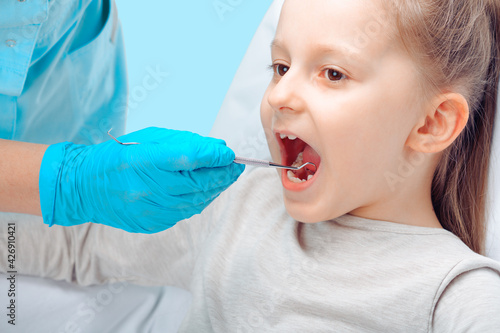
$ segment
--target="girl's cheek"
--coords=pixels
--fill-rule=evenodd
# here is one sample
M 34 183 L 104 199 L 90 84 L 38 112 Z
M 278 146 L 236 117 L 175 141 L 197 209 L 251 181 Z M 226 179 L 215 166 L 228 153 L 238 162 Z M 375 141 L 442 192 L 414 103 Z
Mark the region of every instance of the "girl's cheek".
M 274 136 L 272 130 L 272 111 L 267 104 L 264 99 L 261 105 L 260 114 L 261 122 L 266 138 L 267 143 L 270 151 L 272 155 L 272 157 L 276 159 L 279 154 L 279 148 L 275 141 Z
M 269 88 L 268 88 L 265 93 L 260 106 L 260 112 L 261 122 L 265 131 L 267 132 L 267 131 L 271 132 L 271 127 L 272 111 L 271 107 L 268 102 Z

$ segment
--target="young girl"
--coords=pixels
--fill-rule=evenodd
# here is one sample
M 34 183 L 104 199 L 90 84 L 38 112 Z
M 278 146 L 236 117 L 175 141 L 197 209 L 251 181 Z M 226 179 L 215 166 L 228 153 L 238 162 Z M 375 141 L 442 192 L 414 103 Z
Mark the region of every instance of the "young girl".
M 261 117 L 274 161 L 289 165 L 310 161 L 318 168 L 292 172 L 279 171 L 279 177 L 267 169 L 254 169 L 215 200 L 205 211 L 164 232 L 152 235 L 136 235 L 94 224 L 66 228 L 45 226 L 37 219 L 19 226 L 18 272 L 88 285 L 120 279 L 143 285 L 173 285 L 188 289 L 193 293 L 193 304 L 179 331 L 184 332 L 499 332 L 500 324 L 500 264 L 482 255 L 484 240 L 485 190 L 500 68 L 500 6 L 496 0 L 403 0 L 385 1 L 349 0 L 286 0 L 272 47 L 274 76 L 262 101 Z M 6 258 L 1 257 L 0 268 L 6 272 Z M 7 235 L 2 234 L 0 242 L 5 246 Z

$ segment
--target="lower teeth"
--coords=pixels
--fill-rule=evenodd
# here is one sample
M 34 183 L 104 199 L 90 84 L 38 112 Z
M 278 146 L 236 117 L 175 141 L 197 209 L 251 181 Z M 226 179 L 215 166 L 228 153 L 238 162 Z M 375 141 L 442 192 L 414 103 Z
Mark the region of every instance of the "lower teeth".
M 288 179 L 293 182 L 296 183 L 301 183 L 310 180 L 313 176 L 314 175 L 309 175 L 307 178 L 307 180 L 305 179 L 302 180 L 296 177 L 294 173 L 290 170 L 287 173 Z
M 307 180 L 305 179 L 302 180 L 295 176 L 295 175 L 290 169 L 287 173 L 288 179 L 293 182 L 296 183 L 302 183 L 309 180 L 314 176 L 312 175 L 308 175 Z M 299 153 L 296 160 L 292 165 L 293 167 L 297 167 L 302 165 L 303 163 L 303 152 L 302 152 L 300 153 Z

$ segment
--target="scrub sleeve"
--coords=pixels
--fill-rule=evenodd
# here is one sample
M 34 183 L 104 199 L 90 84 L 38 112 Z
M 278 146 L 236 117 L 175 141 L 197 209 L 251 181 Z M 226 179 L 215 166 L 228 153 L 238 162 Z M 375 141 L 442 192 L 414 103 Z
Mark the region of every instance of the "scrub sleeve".
M 114 0 L 70 0 L 54 1 L 44 0 L 20 2 L 15 0 L 10 0 L 2 5 L 0 30 L 0 138 L 37 143 L 51 144 L 68 141 L 80 144 L 96 144 L 110 139 L 106 133 L 111 127 L 116 136 L 124 134 L 127 103 L 127 82 L 122 31 Z M 100 28 L 91 40 L 82 40 L 81 32 L 96 27 Z M 95 15 L 99 11 L 103 16 Z

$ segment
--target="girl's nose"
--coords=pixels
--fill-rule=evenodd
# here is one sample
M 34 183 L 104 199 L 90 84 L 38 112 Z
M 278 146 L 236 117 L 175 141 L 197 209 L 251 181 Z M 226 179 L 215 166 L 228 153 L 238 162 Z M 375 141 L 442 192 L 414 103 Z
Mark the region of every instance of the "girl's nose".
M 282 112 L 298 111 L 303 109 L 303 100 L 301 96 L 301 89 L 300 82 L 298 79 L 298 73 L 294 71 L 290 68 L 287 73 L 281 77 L 271 90 L 268 96 L 268 102 L 275 111 Z

